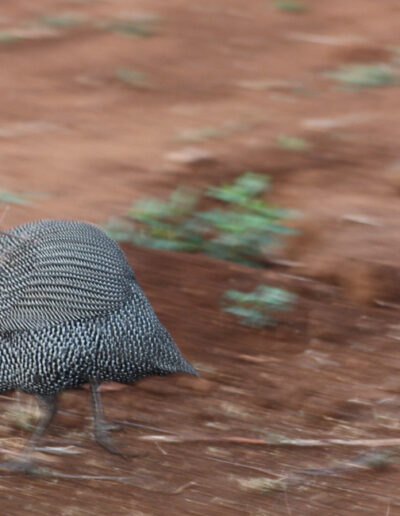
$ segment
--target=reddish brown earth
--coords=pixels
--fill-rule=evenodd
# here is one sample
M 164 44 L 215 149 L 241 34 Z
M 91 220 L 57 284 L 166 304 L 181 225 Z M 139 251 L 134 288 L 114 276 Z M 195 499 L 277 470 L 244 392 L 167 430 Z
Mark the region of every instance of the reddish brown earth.
M 103 394 L 109 419 L 126 421 L 118 435 L 129 449 L 145 455 L 126 460 L 106 454 L 91 441 L 88 395 L 84 390 L 65 393 L 60 400 L 60 412 L 47 438 L 54 446 L 72 442 L 79 453 L 71 456 L 38 455 L 46 467 L 59 473 L 57 478 L 10 475 L 0 478 L 0 508 L 3 515 L 210 515 L 293 515 L 400 514 L 400 468 L 396 461 L 385 468 L 333 469 L 369 447 L 319 446 L 311 448 L 222 442 L 220 437 L 378 439 L 400 437 L 399 267 L 400 237 L 399 90 L 397 86 L 352 91 L 339 86 L 325 73 L 344 64 L 384 62 L 398 68 L 400 2 L 393 0 L 383 2 L 303 0 L 309 9 L 301 15 L 278 10 L 268 0 L 232 1 L 146 0 L 59 0 L 56 10 L 50 0 L 6 2 L 1 11 L 0 31 L 18 30 L 23 39 L 0 44 L 0 166 L 2 190 L 37 193 L 32 206 L 11 206 L 2 219 L 3 228 L 35 218 L 77 218 L 100 223 L 127 210 L 133 200 L 146 196 L 165 196 L 178 185 L 213 185 L 249 169 L 267 173 L 274 179 L 273 202 L 302 211 L 301 236 L 277 253 L 277 257 L 294 263 L 261 272 L 201 257 L 125 248 L 139 280 L 187 358 L 198 367 L 202 379 L 178 378 L 147 379 L 136 386 Z M 275 329 L 247 330 L 218 309 L 218 299 L 227 288 L 250 289 L 263 282 L 296 291 L 300 302 Z M 140 11 L 160 17 L 155 33 L 147 38 L 129 37 L 100 28 L 101 23 L 113 17 L 128 18 Z M 21 397 L 17 405 L 1 399 L 3 450 L 16 450 L 28 435 L 10 415 L 10 407 L 24 407 L 30 398 Z M 85 17 L 79 26 L 32 30 L 40 16 L 69 12 Z M 210 161 L 189 165 L 168 160 L 168 154 L 190 146 L 211 152 Z M 141 89 L 121 83 L 114 72 L 127 67 L 145 74 L 149 87 Z M 306 138 L 312 148 L 301 152 L 278 148 L 275 138 L 282 134 Z M 145 435 L 168 435 L 209 436 L 210 441 L 167 443 L 140 440 Z M 262 477 L 273 481 L 267 491 L 249 489 L 249 481 Z M 299 475 L 298 470 L 323 468 L 333 475 Z M 197 130 L 197 142 L 182 141 L 188 130 Z M 116 478 L 62 478 L 61 474 L 103 476 Z

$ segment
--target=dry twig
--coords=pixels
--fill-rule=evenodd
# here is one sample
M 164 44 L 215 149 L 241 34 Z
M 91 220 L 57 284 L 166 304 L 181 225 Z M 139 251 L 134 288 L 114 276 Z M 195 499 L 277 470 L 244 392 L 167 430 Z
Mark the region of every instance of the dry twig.
M 161 441 L 165 443 L 211 442 L 225 442 L 241 444 L 250 444 L 277 447 L 291 446 L 296 447 L 324 447 L 337 445 L 355 447 L 367 447 L 372 448 L 381 447 L 400 446 L 400 438 L 376 439 L 338 439 L 334 438 L 320 439 L 282 439 L 276 440 L 244 437 L 238 436 L 213 436 L 189 434 L 187 435 L 151 435 L 139 436 L 138 439 L 152 441 Z

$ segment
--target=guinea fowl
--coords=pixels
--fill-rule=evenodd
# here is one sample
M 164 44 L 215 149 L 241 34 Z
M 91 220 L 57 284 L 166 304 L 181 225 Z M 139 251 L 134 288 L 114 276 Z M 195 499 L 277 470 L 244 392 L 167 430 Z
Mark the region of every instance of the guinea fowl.
M 91 385 L 94 413 L 94 434 L 97 442 L 112 453 L 120 453 L 108 436 L 108 426 L 104 421 L 99 386 L 104 381 L 131 383 L 143 377 L 181 372 L 197 376 L 195 369 L 184 359 L 169 333 L 158 319 L 137 280 L 120 247 L 100 229 L 88 223 L 60 220 L 44 220 L 25 224 L 0 234 L 0 392 L 16 389 L 36 396 L 43 412 L 40 420 L 25 448 L 17 459 L 2 464 L 3 468 L 28 472 L 32 467 L 32 455 L 36 444 L 47 428 L 56 412 L 56 396 L 62 391 L 87 383 Z

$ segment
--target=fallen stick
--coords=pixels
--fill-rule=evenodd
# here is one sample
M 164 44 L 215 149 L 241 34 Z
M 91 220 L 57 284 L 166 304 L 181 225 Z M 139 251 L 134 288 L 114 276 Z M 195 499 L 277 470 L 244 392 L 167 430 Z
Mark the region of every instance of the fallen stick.
M 275 440 L 251 438 L 236 436 L 224 436 L 220 437 L 216 436 L 192 435 L 181 436 L 169 435 L 146 435 L 139 437 L 140 440 L 155 441 L 160 441 L 166 443 L 204 442 L 226 442 L 242 444 L 250 444 L 277 447 L 282 446 L 305 447 L 321 447 L 338 445 L 342 446 L 359 447 L 377 447 L 400 446 L 400 438 L 376 439 L 338 439 L 334 438 L 322 439 L 285 439 Z
M 126 476 L 91 475 L 89 474 L 71 474 L 54 471 L 44 468 L 38 468 L 33 470 L 30 474 L 35 477 L 40 478 L 54 478 L 61 479 L 107 481 L 127 484 L 138 488 L 144 490 L 167 495 L 176 495 L 180 494 L 187 489 L 198 484 L 193 481 L 189 481 L 184 484 L 172 489 L 164 489 L 163 487 L 149 484 L 147 480 L 139 482 L 133 480 L 132 477 Z M 3 474 L 0 473 L 0 478 L 6 478 L 14 476 L 12 472 L 6 472 Z

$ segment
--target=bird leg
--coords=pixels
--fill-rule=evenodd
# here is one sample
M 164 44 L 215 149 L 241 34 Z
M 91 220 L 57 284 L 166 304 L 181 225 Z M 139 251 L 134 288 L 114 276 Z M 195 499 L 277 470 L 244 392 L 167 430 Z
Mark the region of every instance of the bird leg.
M 17 458 L 0 463 L 0 469 L 4 469 L 10 471 L 20 471 L 26 473 L 32 472 L 33 467 L 32 456 L 38 442 L 49 426 L 57 410 L 56 403 L 56 398 L 54 395 L 48 396 L 36 395 L 41 411 L 41 417 L 35 429 L 27 443 Z
M 101 399 L 101 395 L 98 389 L 99 383 L 92 379 L 90 382 L 92 398 L 92 402 L 94 417 L 94 435 L 96 442 L 110 453 L 124 456 L 126 453 L 119 450 L 113 443 L 108 433 L 108 431 L 119 427 L 105 422 L 103 407 Z

